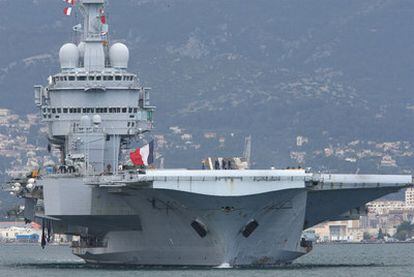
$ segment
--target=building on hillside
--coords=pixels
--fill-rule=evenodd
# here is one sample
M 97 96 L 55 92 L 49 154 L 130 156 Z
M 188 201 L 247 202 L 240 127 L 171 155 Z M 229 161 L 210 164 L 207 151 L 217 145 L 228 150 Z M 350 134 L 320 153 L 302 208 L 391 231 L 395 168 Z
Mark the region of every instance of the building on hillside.
M 412 207 L 414 210 L 414 188 L 408 188 L 407 190 L 406 188 L 405 195 L 405 203 L 407 207 Z
M 307 141 L 309 141 L 307 137 L 301 136 L 297 136 L 296 139 L 296 145 L 300 147 L 301 146 L 302 146 L 307 143 L 309 142 Z
M 368 211 L 372 213 L 381 215 L 382 214 L 387 214 L 391 211 L 399 211 L 401 212 L 407 209 L 409 209 L 404 201 L 374 201 L 367 204 L 368 210 Z
M 0 117 L 6 117 L 10 115 L 10 110 L 5 108 L 0 108 Z

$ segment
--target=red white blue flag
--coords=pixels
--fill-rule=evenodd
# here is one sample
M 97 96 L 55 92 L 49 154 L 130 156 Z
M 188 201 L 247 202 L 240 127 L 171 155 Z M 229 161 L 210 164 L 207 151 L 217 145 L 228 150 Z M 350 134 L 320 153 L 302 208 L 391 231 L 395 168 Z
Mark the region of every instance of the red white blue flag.
M 130 153 L 130 158 L 133 164 L 139 166 L 147 166 L 153 164 L 154 160 L 154 141 L 151 141 L 150 143 L 140 148 L 138 148 L 133 152 Z
M 64 9 L 64 14 L 68 16 L 70 16 L 72 12 L 72 7 L 67 7 L 65 8 Z

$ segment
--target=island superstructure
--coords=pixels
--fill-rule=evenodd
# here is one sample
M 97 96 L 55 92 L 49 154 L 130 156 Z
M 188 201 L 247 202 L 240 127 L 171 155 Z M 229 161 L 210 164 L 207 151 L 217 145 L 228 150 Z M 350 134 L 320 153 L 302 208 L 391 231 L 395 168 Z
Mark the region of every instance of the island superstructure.
M 111 44 L 108 39 L 109 27 L 104 16 L 105 0 L 78 0 L 76 6 L 85 18 L 83 24 L 75 27 L 81 34 L 80 44 L 67 43 L 59 50 L 61 72 L 50 77 L 47 86 L 35 86 L 35 101 L 41 112 L 42 121 L 48 126 L 48 138 L 51 146 L 60 149 L 61 157 L 57 171 L 46 172 L 10 181 L 12 193 L 25 199 L 25 219 L 43 224 L 43 245 L 52 232 L 79 236 L 80 240 L 73 244 L 73 253 L 90 263 L 186 266 L 273 266 L 290 262 L 312 250 L 310 244 L 300 237 L 303 230 L 326 220 L 354 218 L 364 212 L 364 203 L 412 185 L 412 175 L 348 175 L 312 173 L 304 169 L 234 170 L 185 170 L 181 169 L 159 170 L 126 166 L 121 154 L 132 150 L 132 145 L 144 143 L 143 137 L 152 131 L 155 107 L 150 104 L 150 90 L 141 85 L 137 76 L 128 72 L 129 50 L 123 43 Z

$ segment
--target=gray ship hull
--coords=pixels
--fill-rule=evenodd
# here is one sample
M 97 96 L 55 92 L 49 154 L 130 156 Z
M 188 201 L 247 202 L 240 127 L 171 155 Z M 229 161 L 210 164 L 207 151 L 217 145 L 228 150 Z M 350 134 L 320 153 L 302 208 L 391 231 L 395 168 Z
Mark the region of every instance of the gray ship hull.
M 226 172 L 180 171 L 150 171 L 144 176 L 126 176 L 124 180 L 116 179 L 111 182 L 102 182 L 106 177 L 99 177 L 95 184 L 81 177 L 69 178 L 48 178 L 38 181 L 44 191 L 44 215 L 37 213 L 36 216 L 52 222 L 56 232 L 77 234 L 85 239 L 73 246 L 73 253 L 90 263 L 154 266 L 219 266 L 242 267 L 268 267 L 289 263 L 312 249 L 307 245 L 301 245 L 302 230 L 325 220 L 341 217 L 344 213 L 367 202 L 406 186 L 411 180 L 411 176 L 365 176 L 327 175 L 325 182 L 312 180 L 319 178 L 301 171 L 238 171 Z M 250 193 L 252 189 L 261 193 Z M 137 178 L 128 183 L 131 178 Z M 344 199 L 347 194 L 350 198 Z
M 303 228 L 305 213 L 306 193 L 305 189 L 292 189 L 240 197 L 228 197 L 210 196 L 158 189 L 145 189 L 118 194 L 97 189 L 91 189 L 92 199 L 99 199 L 111 206 L 111 203 L 124 203 L 128 208 L 114 216 L 91 215 L 87 216 L 72 216 L 50 215 L 72 225 L 87 227 L 89 233 L 105 233 L 103 237 L 104 244 L 99 247 L 74 247 L 74 253 L 88 262 L 95 263 L 148 265 L 189 266 L 218 266 L 222 265 L 237 266 L 270 266 L 289 262 L 306 253 L 305 249 L 299 246 L 299 239 Z M 257 220 L 258 227 L 246 238 L 242 233 L 243 229 L 251 220 Z M 207 235 L 202 238 L 191 225 L 195 219 L 206 227 Z M 93 206 L 101 206 L 95 202 Z

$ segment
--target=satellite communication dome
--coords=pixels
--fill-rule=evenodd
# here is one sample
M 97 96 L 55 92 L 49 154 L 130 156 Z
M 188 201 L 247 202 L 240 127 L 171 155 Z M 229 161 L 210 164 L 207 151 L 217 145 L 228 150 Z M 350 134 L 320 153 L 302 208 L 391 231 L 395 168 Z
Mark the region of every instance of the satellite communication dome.
M 85 54 L 86 43 L 84 42 L 80 42 L 77 47 L 78 47 L 79 55 L 80 58 L 83 59 Z
M 100 115 L 93 115 L 92 120 L 93 124 L 96 126 L 101 124 L 102 123 L 102 119 Z
M 122 43 L 116 43 L 110 48 L 109 53 L 110 62 L 112 66 L 112 67 L 125 69 L 128 67 L 129 57 L 129 51 L 126 45 Z
M 84 42 L 80 42 L 77 47 L 78 47 L 79 55 L 79 67 L 83 67 L 84 65 L 84 60 L 86 49 L 86 43 Z
M 68 44 L 64 44 L 60 49 L 59 54 L 61 69 L 70 69 L 75 68 L 78 66 L 79 60 L 79 52 L 78 48 L 75 44 L 71 43 L 66 43 Z
M 85 128 L 87 128 L 91 127 L 91 120 L 89 116 L 85 115 L 81 117 L 80 122 L 80 127 Z

